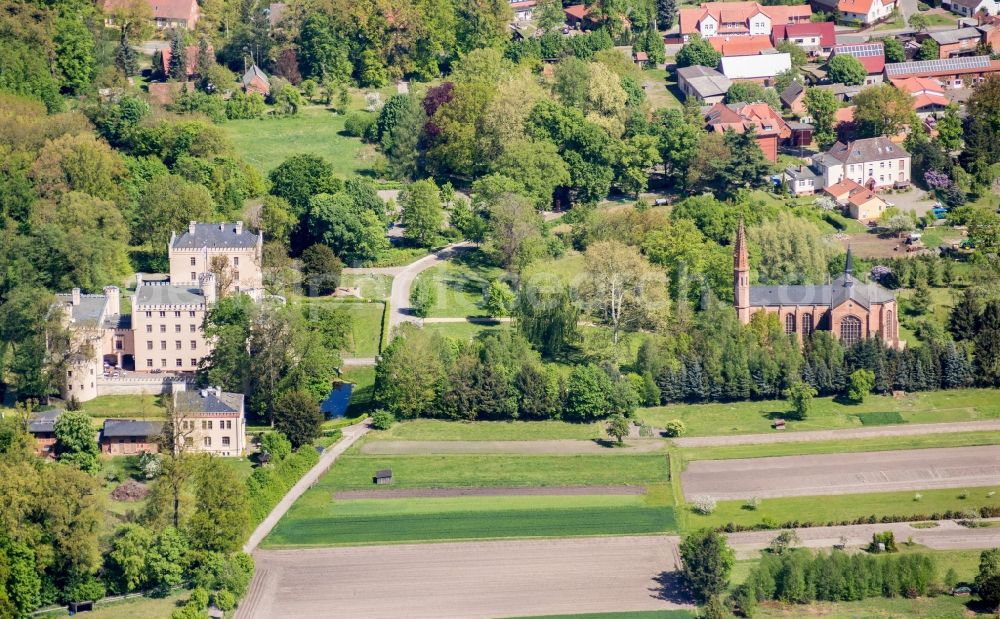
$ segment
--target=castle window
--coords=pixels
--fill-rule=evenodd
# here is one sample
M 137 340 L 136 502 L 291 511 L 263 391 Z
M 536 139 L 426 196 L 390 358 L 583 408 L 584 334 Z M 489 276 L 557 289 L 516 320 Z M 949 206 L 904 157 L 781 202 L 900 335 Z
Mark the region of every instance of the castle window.
M 802 333 L 805 335 L 811 335 L 814 329 L 813 324 L 813 317 L 811 313 L 804 313 L 802 319 Z
M 790 334 L 795 333 L 796 329 L 796 320 L 794 314 L 786 314 L 785 319 L 785 333 Z
M 209 447 L 209 449 L 212 445 L 211 437 L 204 437 L 203 442 L 204 447 Z
M 198 360 L 194 358 L 192 358 L 191 361 L 191 365 L 192 367 L 196 367 L 198 364 Z
M 174 317 L 178 318 L 181 316 L 181 312 L 179 311 L 175 311 L 174 313 Z
M 189 330 L 191 333 L 195 333 L 197 328 L 195 324 L 191 324 L 190 326 L 189 324 Z
M 894 317 L 893 313 L 890 309 L 887 313 L 887 335 L 891 338 L 895 337 L 895 328 Z
M 194 311 L 189 311 L 189 317 L 190 317 L 194 318 L 196 316 L 196 312 Z
M 840 323 L 840 337 L 844 346 L 852 346 L 860 341 L 861 337 L 861 320 L 854 316 L 845 316 Z
M 151 324 L 147 324 L 146 327 L 146 331 L 147 333 L 151 333 L 152 331 L 152 326 Z
M 239 265 L 239 257 L 233 257 L 233 263 L 234 267 L 238 267 Z
M 179 358 L 175 360 L 176 362 L 176 367 L 183 367 L 183 364 L 182 359 Z
M 196 272 L 191 272 L 191 280 L 192 282 L 196 282 L 197 280 Z
M 228 447 L 230 444 L 230 437 L 226 436 L 227 437 L 222 437 L 222 445 Z
M 159 317 L 165 317 L 166 315 L 165 311 L 160 311 L 159 313 Z
M 161 333 L 165 333 L 166 331 L 166 326 L 165 324 L 161 324 L 159 325 L 160 329 L 159 329 Z
M 148 367 L 152 367 L 153 365 L 153 360 L 151 359 L 147 359 L 146 362 L 146 366 Z
M 153 341 L 149 340 L 148 342 L 147 340 L 147 350 L 152 350 L 153 348 Z
M 175 331 L 176 333 L 180 333 L 181 331 L 181 326 L 180 324 L 176 324 L 175 327 Z
M 197 349 L 197 341 L 195 340 L 190 340 L 190 348 L 193 350 Z

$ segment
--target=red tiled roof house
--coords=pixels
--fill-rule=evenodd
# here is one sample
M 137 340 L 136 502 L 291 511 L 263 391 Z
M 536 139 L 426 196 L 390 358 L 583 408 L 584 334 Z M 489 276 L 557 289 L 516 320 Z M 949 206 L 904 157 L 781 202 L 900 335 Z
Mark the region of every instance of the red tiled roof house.
M 764 103 L 749 104 L 745 103 L 732 104 L 716 103 L 705 113 L 706 129 L 719 133 L 731 130 L 741 134 L 753 127 L 757 142 L 767 159 L 772 162 L 776 162 L 779 142 L 788 139 L 791 135 L 791 130 L 779 114 Z

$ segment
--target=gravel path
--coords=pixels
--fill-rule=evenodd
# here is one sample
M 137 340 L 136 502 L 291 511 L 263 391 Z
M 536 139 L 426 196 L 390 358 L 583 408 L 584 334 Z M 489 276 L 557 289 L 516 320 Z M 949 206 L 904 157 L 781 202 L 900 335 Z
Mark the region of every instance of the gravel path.
M 519 441 L 420 441 L 388 440 L 369 441 L 360 447 L 361 453 L 367 455 L 416 455 L 439 454 L 514 454 L 533 455 L 594 454 L 614 456 L 656 452 L 665 450 L 665 442 L 653 439 L 625 441 L 625 447 L 606 447 L 594 441 L 565 439 L 561 440 Z
M 763 498 L 845 494 L 986 486 L 1000 483 L 1000 448 L 993 446 L 820 455 L 772 457 L 745 459 L 696 461 L 689 463 L 681 478 L 685 496 L 707 495 L 720 500 L 742 499 L 756 496 Z
M 311 469 L 292 487 L 260 525 L 256 528 L 243 548 L 243 552 L 252 553 L 298 498 L 319 479 L 335 461 L 337 457 L 345 451 L 358 439 L 368 432 L 369 428 L 366 420 L 359 423 L 343 428 L 343 438 L 337 443 L 329 448 L 322 454 L 318 463 Z
M 757 444 L 767 444 L 793 442 L 804 442 L 903 436 L 910 436 L 977 431 L 1000 431 L 1000 419 L 994 420 L 925 424 L 910 424 L 832 430 L 780 432 L 765 434 L 755 434 L 680 438 L 672 439 L 674 444 L 679 447 L 706 447 Z
M 333 498 L 337 500 L 368 499 L 420 498 L 442 498 L 476 496 L 602 496 L 641 495 L 647 491 L 644 486 L 566 486 L 562 487 L 497 487 L 398 489 L 344 491 L 334 493 Z

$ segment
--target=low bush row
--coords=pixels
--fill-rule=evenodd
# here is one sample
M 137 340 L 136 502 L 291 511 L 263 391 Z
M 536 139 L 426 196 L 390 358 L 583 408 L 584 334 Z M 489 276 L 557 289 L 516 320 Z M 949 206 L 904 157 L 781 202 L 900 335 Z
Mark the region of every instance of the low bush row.
M 297 481 L 319 461 L 319 454 L 313 446 L 306 445 L 268 467 L 259 467 L 246 479 L 252 524 L 255 526 L 264 520 L 273 508 Z
M 840 526 L 883 523 L 928 521 L 945 520 L 969 520 L 970 513 L 976 513 L 979 517 L 986 518 L 1000 517 L 1000 505 L 995 505 L 960 511 L 952 510 L 927 514 L 895 515 L 878 516 L 874 515 L 864 516 L 852 519 L 822 522 L 791 520 L 780 523 L 770 518 L 765 517 L 761 522 L 750 525 L 731 522 L 717 528 L 718 531 L 729 533 L 745 531 L 805 528 L 825 526 Z

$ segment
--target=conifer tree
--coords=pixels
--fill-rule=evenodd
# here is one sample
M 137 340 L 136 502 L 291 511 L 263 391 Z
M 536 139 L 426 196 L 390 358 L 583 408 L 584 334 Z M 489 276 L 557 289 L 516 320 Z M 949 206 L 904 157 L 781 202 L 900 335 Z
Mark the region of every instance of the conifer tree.
M 117 68 L 127 77 L 131 77 L 138 74 L 138 67 L 136 54 L 129 43 L 127 31 L 123 28 L 121 33 L 119 45 L 116 54 L 115 63 Z
M 183 39 L 182 33 L 178 28 L 173 31 L 170 47 L 170 56 L 167 70 L 168 78 L 180 81 L 185 81 L 187 77 L 187 68 L 186 50 Z

